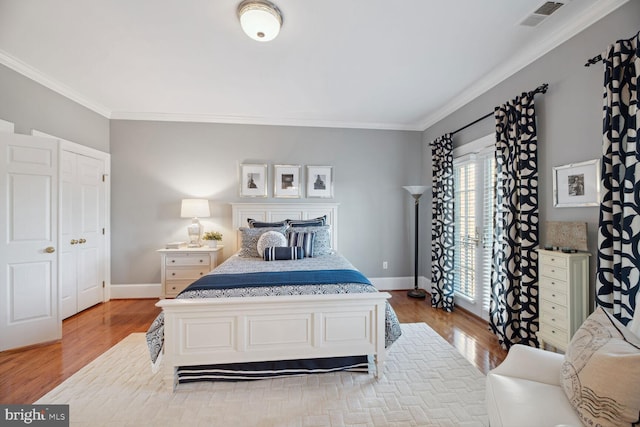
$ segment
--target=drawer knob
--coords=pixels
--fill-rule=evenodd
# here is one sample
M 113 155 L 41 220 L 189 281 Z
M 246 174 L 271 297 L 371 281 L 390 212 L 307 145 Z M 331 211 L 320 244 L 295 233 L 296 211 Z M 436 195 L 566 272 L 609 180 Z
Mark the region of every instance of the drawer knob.
M 553 311 L 554 310 L 557 308 L 554 306 L 551 307 Z
M 175 273 L 172 273 L 172 276 L 175 276 Z
M 172 263 L 175 263 L 175 260 L 171 260 Z
M 556 297 L 556 295 L 554 294 L 551 295 L 554 297 Z
M 176 290 L 176 287 L 174 286 L 173 285 L 172 290 Z
M 550 319 L 553 321 L 551 322 L 556 322 L 556 319 L 554 318 Z
M 200 259 L 200 263 L 203 263 L 205 261 L 202 259 Z
M 554 334 L 555 334 L 555 330 L 550 331 Z

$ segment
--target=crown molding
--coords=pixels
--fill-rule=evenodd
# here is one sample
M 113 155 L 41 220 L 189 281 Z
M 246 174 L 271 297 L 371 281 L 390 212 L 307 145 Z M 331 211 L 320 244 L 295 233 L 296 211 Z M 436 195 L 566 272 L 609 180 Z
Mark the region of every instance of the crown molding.
M 553 33 L 535 46 L 493 70 L 472 87 L 466 89 L 461 96 L 455 98 L 447 103 L 436 112 L 425 117 L 418 125 L 420 129 L 425 130 L 453 113 L 533 62 L 590 26 L 629 1 L 630 0 L 598 0 L 591 8 L 576 19 L 572 26 L 567 26 Z
M 14 57 L 0 49 L 0 64 L 5 66 L 55 92 L 101 115 L 106 118 L 110 118 L 110 110 L 104 106 L 100 104 L 90 100 L 67 86 L 41 72 Z
M 351 122 L 316 120 L 308 120 L 293 118 L 274 118 L 251 116 L 235 116 L 221 115 L 149 112 L 145 113 L 139 112 L 114 112 L 110 115 L 112 120 L 153 121 L 176 122 L 190 122 L 232 124 L 305 127 L 338 128 L 366 129 L 379 130 L 422 131 L 418 124 L 379 123 L 367 122 Z

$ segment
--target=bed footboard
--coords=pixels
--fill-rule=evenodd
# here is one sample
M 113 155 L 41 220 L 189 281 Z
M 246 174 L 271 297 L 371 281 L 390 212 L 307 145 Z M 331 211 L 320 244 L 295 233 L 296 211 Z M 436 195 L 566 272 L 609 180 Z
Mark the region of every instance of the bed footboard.
M 385 304 L 390 295 L 384 292 L 371 293 L 249 297 L 241 298 L 167 299 L 159 301 L 156 305 L 162 308 L 165 316 L 163 362 L 167 383 L 176 388 L 176 367 L 200 365 L 363 355 L 375 356 L 376 378 L 382 377 L 386 357 L 385 344 Z

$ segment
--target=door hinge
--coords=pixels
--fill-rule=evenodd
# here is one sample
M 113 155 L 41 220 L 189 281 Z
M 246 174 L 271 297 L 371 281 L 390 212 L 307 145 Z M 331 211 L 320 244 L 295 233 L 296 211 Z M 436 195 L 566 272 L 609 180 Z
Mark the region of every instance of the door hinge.
M 102 281 L 102 287 L 105 288 L 105 281 Z
M 105 235 L 105 228 L 102 228 L 102 234 Z
M 102 177 L 102 182 L 106 182 L 106 177 L 109 175 L 107 174 L 103 174 Z

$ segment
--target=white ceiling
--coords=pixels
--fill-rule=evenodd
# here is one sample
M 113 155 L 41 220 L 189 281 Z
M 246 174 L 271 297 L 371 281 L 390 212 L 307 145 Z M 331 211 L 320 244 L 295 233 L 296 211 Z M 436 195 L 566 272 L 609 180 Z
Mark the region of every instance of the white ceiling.
M 423 130 L 626 2 L 622 0 L 571 0 L 534 29 L 518 24 L 545 0 L 275 0 L 285 19 L 279 37 L 269 43 L 252 41 L 242 32 L 236 14 L 237 0 L 0 0 L 0 62 L 109 118 L 161 120 Z

